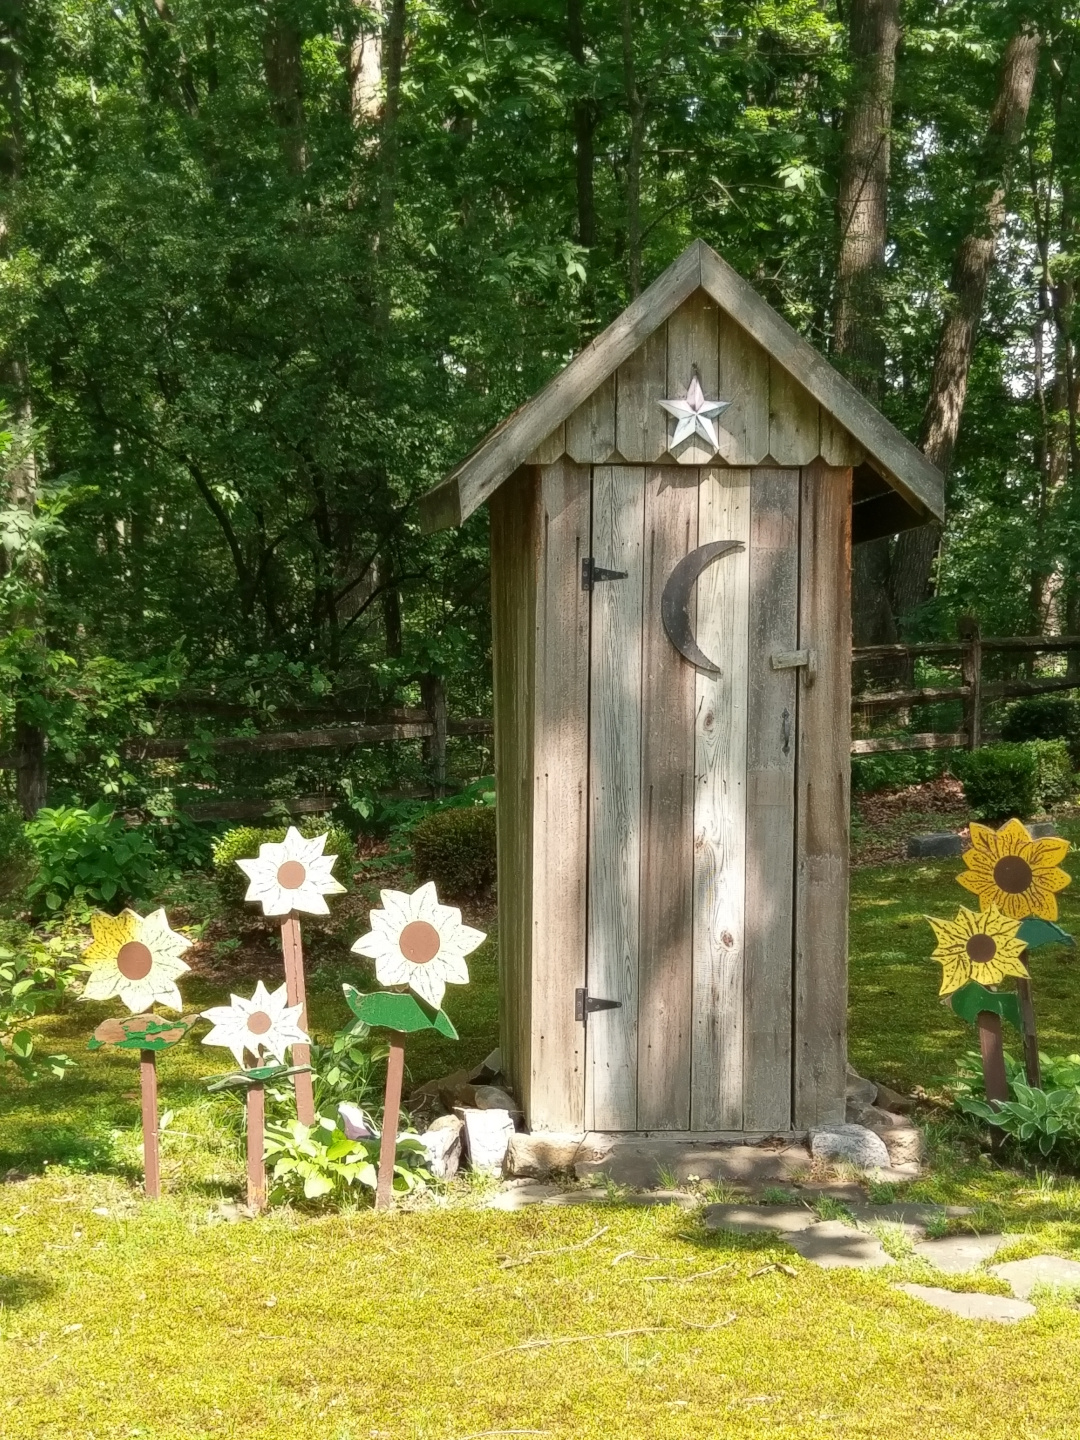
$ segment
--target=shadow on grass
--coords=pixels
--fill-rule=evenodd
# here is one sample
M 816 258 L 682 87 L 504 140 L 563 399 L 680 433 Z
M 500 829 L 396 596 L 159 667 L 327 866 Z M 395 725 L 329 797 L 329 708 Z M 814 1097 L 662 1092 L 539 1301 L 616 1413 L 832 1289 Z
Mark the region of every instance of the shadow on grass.
M 11 1273 L 0 1272 L 0 1312 L 17 1309 L 28 1304 L 50 1297 L 56 1291 L 56 1285 L 49 1279 L 35 1272 L 24 1271 Z

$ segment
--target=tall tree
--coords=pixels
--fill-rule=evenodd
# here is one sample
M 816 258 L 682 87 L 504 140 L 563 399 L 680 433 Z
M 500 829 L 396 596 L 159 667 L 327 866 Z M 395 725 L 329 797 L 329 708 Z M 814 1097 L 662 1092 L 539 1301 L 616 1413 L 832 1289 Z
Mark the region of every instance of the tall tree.
M 1025 19 L 1010 39 L 1005 50 L 996 93 L 979 158 L 977 180 L 969 199 L 970 224 L 956 251 L 921 429 L 920 448 L 947 475 L 959 434 L 975 344 L 999 236 L 1005 218 L 1010 176 L 1025 126 L 1038 67 L 1040 36 L 1032 21 Z M 901 618 L 925 600 L 941 533 L 937 523 L 905 532 L 897 539 L 891 571 L 891 601 L 894 614 Z
M 897 50 L 900 38 L 900 0 L 852 0 L 848 13 L 851 82 L 844 115 L 838 191 L 839 242 L 833 332 L 833 355 L 860 390 L 880 406 L 885 389 L 886 343 L 882 289 L 885 260 L 893 105 Z M 855 547 L 852 582 L 853 634 L 856 644 L 891 643 L 897 636 L 887 592 L 891 542 L 884 538 Z

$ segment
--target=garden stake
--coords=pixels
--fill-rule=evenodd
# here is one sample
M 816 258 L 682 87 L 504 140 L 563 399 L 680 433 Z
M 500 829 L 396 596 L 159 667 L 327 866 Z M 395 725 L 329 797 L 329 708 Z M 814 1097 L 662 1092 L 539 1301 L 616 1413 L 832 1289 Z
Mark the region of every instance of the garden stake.
M 1017 977 L 1016 987 L 1021 1013 L 1026 1079 L 1029 1086 L 1041 1090 L 1041 1071 L 1035 1014 L 1030 979 Z M 1025 949 L 1023 956 L 1024 962 L 1028 963 L 1028 953 Z
M 247 1161 L 247 1202 L 250 1208 L 260 1210 L 264 1208 L 266 1199 L 266 1189 L 264 1151 L 264 1125 L 265 1115 L 264 1088 L 261 1083 L 253 1083 L 248 1087 L 246 1101 L 247 1135 L 246 1139 Z
M 141 1049 L 140 1054 L 141 1105 L 144 1155 L 144 1186 L 147 1199 L 160 1199 L 159 1134 L 156 1071 L 156 1052 L 150 1049 Z
M 393 1039 L 390 1043 L 375 1204 L 375 1210 L 389 1209 L 392 1203 L 394 1169 L 396 1160 L 397 1137 L 404 1068 L 404 1046 Z
M 1007 1075 L 1005 1067 L 1001 1019 L 998 1015 L 982 1010 L 977 1019 L 987 1100 L 994 1105 L 1008 1100 L 1009 1095 Z M 992 1150 L 1000 1149 L 1004 1137 L 1000 1128 L 992 1125 L 990 1130 Z
M 290 1006 L 301 1006 L 297 1024 L 303 1030 L 307 1031 L 306 999 L 300 919 L 295 911 L 282 918 L 282 945 L 288 1002 Z M 313 1126 L 315 1122 L 312 1074 L 306 1068 L 293 1077 L 298 1119 L 306 1126 Z M 307 1068 L 310 1063 L 309 1045 L 296 1043 L 292 1048 L 293 1064 Z

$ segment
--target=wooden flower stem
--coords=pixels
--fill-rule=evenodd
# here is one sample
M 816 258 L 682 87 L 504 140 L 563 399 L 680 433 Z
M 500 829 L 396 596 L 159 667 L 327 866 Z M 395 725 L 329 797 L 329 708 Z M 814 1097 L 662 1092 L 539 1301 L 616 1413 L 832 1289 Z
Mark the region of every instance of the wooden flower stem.
M 247 1203 L 252 1209 L 260 1210 L 265 1207 L 266 1191 L 264 1151 L 265 1146 L 264 1135 L 265 1107 L 264 1087 L 260 1084 L 251 1084 L 246 1092 Z
M 282 919 L 282 944 L 288 1004 L 293 1007 L 298 1004 L 302 1007 L 298 1020 L 299 1027 L 307 1033 L 306 995 L 304 975 L 301 930 L 298 914 L 293 912 Z M 315 1122 L 315 1110 L 313 1096 L 313 1079 L 309 1070 L 293 1076 L 298 1118 L 304 1124 L 311 1127 Z M 295 1044 L 292 1048 L 292 1064 L 307 1067 L 310 1063 L 310 1047 L 305 1044 Z
M 375 1210 L 389 1209 L 392 1203 L 394 1169 L 396 1158 L 396 1144 L 404 1070 L 404 1047 L 401 1041 L 391 1041 L 389 1054 L 375 1203 Z
M 1030 979 L 1026 977 L 1017 977 L 1016 986 L 1021 1016 L 1024 1050 L 1026 1079 L 1029 1086 L 1041 1089 L 1041 1071 L 1036 1022 Z M 1024 950 L 1021 957 L 1025 965 L 1029 964 L 1028 950 Z
M 144 1186 L 147 1199 L 160 1199 L 159 1137 L 156 1064 L 156 1051 L 142 1048 L 140 1055 L 141 1110 L 144 1154 Z
M 977 1016 L 977 1020 L 987 1100 L 994 1106 L 1009 1099 L 1009 1092 L 1004 1057 L 1001 1019 L 998 1015 L 982 1010 Z M 999 1150 L 1004 1138 L 1003 1133 L 998 1127 L 991 1125 L 990 1133 L 992 1150 Z

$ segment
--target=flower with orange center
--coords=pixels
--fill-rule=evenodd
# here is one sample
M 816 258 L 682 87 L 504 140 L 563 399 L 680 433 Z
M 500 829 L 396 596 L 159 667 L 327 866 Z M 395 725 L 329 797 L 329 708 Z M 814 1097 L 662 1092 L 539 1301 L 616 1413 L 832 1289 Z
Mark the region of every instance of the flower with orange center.
M 434 883 L 430 881 L 411 894 L 389 890 L 381 891 L 382 908 L 370 911 L 371 932 L 353 943 L 352 951 L 375 960 L 377 980 L 383 985 L 407 985 L 434 1008 L 440 1008 L 447 982 L 465 984 L 469 979 L 465 958 L 486 939 L 484 933 L 462 924 L 460 910 L 439 904 Z
M 83 1000 L 120 999 L 133 1014 L 146 1011 L 156 1002 L 176 1010 L 182 1010 L 182 1000 L 175 982 L 190 967 L 179 957 L 192 941 L 170 929 L 164 909 L 159 909 L 145 918 L 127 908 L 117 917 L 94 912 L 90 922 L 93 939 L 82 955 L 91 970 L 82 995 Z
M 298 1022 L 303 1006 L 288 1006 L 287 990 L 284 985 L 274 992 L 268 992 L 263 982 L 259 981 L 250 1000 L 233 994 L 229 1005 L 213 1007 L 202 1013 L 202 1018 L 209 1020 L 213 1027 L 201 1043 L 229 1048 L 242 1069 L 244 1062 L 244 1051 L 250 1052 L 257 1065 L 264 1051 L 280 1063 L 284 1065 L 287 1050 L 293 1045 L 310 1043 L 309 1037 L 299 1026 Z
M 1006 976 L 1027 977 L 1028 973 L 1021 958 L 1026 947 L 1018 937 L 1020 923 L 992 907 L 979 913 L 961 907 L 954 921 L 938 920 L 927 916 L 938 942 L 932 956 L 944 966 L 940 995 L 950 995 L 972 980 L 985 985 L 996 985 Z
M 332 868 L 338 856 L 323 854 L 327 834 L 306 840 L 295 827 L 289 827 L 284 841 L 261 844 L 258 858 L 241 859 L 236 862 L 251 881 L 244 899 L 261 903 L 265 916 L 286 915 L 294 911 L 325 915 L 330 912 L 323 896 L 342 893 L 345 887 L 333 877 Z
M 1016 920 L 1032 916 L 1052 921 L 1058 918 L 1056 894 L 1070 884 L 1071 877 L 1058 867 L 1070 848 L 1068 841 L 1055 837 L 1033 839 L 1020 820 L 1012 819 L 998 830 L 975 823 L 970 826 L 971 847 L 963 856 L 966 872 L 957 877 L 960 884 L 977 895 L 982 910 L 992 906 Z

